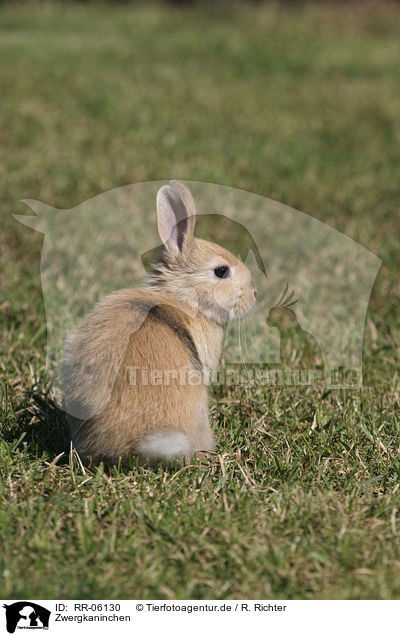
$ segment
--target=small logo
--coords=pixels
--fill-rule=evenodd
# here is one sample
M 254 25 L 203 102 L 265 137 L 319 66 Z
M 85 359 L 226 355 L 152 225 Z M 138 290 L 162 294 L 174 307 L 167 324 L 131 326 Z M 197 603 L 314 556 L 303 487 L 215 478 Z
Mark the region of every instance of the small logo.
M 5 604 L 3 606 L 6 611 L 6 623 L 7 631 L 12 634 L 14 633 L 16 629 L 48 629 L 49 621 L 51 612 L 45 608 L 37 604 L 30 601 L 20 601 L 9 605 Z

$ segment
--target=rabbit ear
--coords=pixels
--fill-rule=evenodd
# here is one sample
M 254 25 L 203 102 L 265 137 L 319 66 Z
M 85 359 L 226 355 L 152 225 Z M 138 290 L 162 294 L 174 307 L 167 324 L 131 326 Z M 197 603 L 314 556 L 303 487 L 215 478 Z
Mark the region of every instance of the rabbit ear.
M 183 200 L 188 211 L 191 216 L 195 216 L 196 212 L 195 203 L 191 192 L 188 187 L 181 182 L 176 180 L 171 180 L 170 184 L 179 194 L 182 200 Z
M 158 230 L 162 241 L 168 250 L 183 253 L 189 249 L 192 241 L 195 221 L 195 213 L 194 202 L 191 193 L 184 185 L 179 182 L 174 182 L 174 187 L 168 185 L 164 186 L 158 191 L 157 200 Z

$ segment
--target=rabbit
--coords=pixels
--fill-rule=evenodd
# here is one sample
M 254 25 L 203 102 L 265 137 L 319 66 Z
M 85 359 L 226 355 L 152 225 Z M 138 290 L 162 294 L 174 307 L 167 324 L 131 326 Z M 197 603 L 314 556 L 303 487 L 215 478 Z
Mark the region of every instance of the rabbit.
M 254 308 L 257 292 L 248 268 L 231 253 L 219 245 L 194 237 L 196 214 L 195 204 L 190 190 L 180 181 L 172 181 L 158 190 L 157 197 L 158 230 L 163 246 L 163 251 L 145 286 L 139 289 L 123 289 L 112 293 L 98 304 L 95 308 L 67 338 L 64 350 L 61 373 L 64 391 L 64 407 L 68 414 L 71 437 L 76 450 L 84 460 L 113 462 L 135 456 L 142 462 L 168 464 L 175 461 L 190 461 L 195 453 L 215 450 L 215 439 L 209 423 L 207 382 L 216 369 L 221 355 L 225 325 L 230 320 L 244 315 Z

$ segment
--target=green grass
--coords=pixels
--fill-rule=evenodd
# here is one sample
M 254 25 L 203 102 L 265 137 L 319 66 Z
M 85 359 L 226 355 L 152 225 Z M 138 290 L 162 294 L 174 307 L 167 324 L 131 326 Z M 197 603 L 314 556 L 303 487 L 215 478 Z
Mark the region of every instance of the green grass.
M 400 226 L 398 174 L 400 158 L 400 8 L 390 4 L 309 6 L 293 9 L 254 5 L 227 10 L 195 9 L 183 11 L 157 6 L 113 8 L 50 4 L 2 5 L 0 16 L 0 198 L 2 229 L 0 260 L 2 274 L 1 331 L 0 594 L 1 598 L 398 598 L 400 594 L 399 313 Z M 57 207 L 71 207 L 104 190 L 140 180 L 178 178 L 220 183 L 256 192 L 307 212 L 367 246 L 385 261 L 372 293 L 364 347 L 364 388 L 359 392 L 329 392 L 313 389 L 213 389 L 210 414 L 218 436 L 217 456 L 181 469 L 113 468 L 83 469 L 75 453 L 70 453 L 62 418 L 46 395 L 44 312 L 39 267 L 42 238 L 11 220 L 10 214 L 27 212 L 18 199 L 35 198 Z

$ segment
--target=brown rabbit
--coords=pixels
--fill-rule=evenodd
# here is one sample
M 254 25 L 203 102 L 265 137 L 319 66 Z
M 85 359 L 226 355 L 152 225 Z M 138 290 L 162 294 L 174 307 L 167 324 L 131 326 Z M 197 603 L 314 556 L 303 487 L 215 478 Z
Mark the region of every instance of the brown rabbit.
M 69 413 L 71 436 L 77 450 L 84 457 L 114 461 L 134 454 L 147 461 L 168 463 L 177 459 L 190 459 L 196 451 L 214 450 L 214 438 L 208 420 L 207 380 L 217 367 L 222 347 L 224 326 L 229 320 L 243 315 L 252 309 L 257 293 L 248 268 L 228 251 L 213 243 L 194 237 L 195 205 L 190 191 L 183 183 L 173 181 L 160 189 L 157 196 L 158 229 L 164 248 L 159 262 L 155 264 L 146 289 L 122 289 L 106 297 L 67 338 L 62 368 L 65 410 Z

